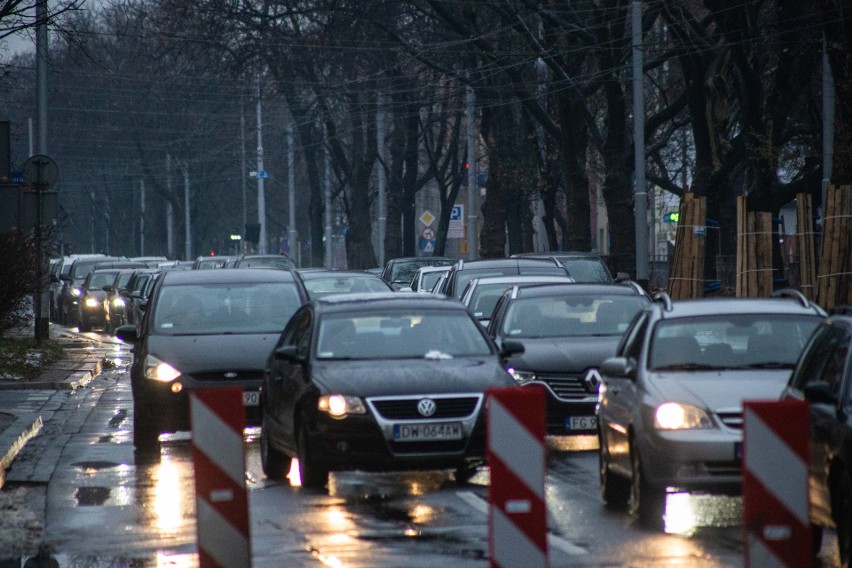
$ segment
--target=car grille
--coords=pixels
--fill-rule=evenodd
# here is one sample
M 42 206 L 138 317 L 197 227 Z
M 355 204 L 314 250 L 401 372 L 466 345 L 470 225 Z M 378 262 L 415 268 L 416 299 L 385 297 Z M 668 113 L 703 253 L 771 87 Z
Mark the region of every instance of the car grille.
M 189 376 L 197 382 L 212 382 L 235 381 L 261 381 L 263 376 L 262 371 L 258 370 L 245 370 L 235 371 L 230 370 L 226 371 L 216 371 L 193 373 Z
M 716 414 L 721 422 L 727 427 L 736 430 L 742 430 L 743 426 L 743 413 L 740 411 L 718 411 Z
M 393 420 L 421 420 L 425 418 L 432 419 L 463 418 L 470 416 L 475 410 L 480 399 L 475 397 L 441 398 L 425 395 L 421 397 L 400 399 L 383 399 L 370 401 L 374 408 L 383 418 Z M 425 417 L 418 412 L 417 408 L 418 402 L 424 398 L 430 398 L 436 402 L 436 411 L 431 416 Z
M 583 376 L 573 375 L 537 374 L 537 379 L 548 386 L 558 398 L 571 400 L 576 399 L 584 399 L 590 395 L 585 386 Z
M 712 476 L 737 476 L 742 474 L 742 467 L 736 462 L 732 461 L 728 462 L 718 461 L 712 462 L 704 462 L 704 466 L 708 474 Z
M 467 441 L 465 440 L 459 440 L 455 441 L 410 442 L 390 442 L 391 451 L 395 454 L 436 454 L 459 453 L 464 451 Z

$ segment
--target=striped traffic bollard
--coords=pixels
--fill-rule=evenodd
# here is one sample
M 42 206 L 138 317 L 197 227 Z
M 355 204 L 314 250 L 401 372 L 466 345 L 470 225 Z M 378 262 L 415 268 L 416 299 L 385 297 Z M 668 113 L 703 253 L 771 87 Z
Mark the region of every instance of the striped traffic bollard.
M 743 501 L 745 541 L 746 567 L 755 568 L 787 567 L 808 568 L 812 566 L 813 556 L 809 511 L 808 483 L 809 445 L 810 429 L 807 402 L 792 400 L 768 402 L 745 402 L 744 407 Z
M 544 491 L 546 468 L 545 433 L 545 398 L 542 388 L 524 388 L 492 389 L 487 392 L 487 408 L 488 460 L 491 476 L 489 492 L 489 541 L 490 563 L 492 567 L 511 568 L 522 566 L 526 568 L 542 568 L 548 566 L 546 504 Z
M 247 490 L 245 482 L 245 455 L 243 437 L 245 418 L 242 390 L 238 388 L 219 388 L 191 392 L 190 400 L 192 431 L 192 451 L 195 473 L 199 567 L 246 568 L 251 565 L 251 557 Z

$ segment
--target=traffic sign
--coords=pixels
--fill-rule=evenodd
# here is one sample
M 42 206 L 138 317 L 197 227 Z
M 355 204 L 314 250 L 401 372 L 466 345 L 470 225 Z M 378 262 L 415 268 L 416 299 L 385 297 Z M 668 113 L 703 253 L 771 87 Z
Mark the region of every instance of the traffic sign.
M 249 177 L 254 177 L 260 179 L 266 179 L 270 177 L 269 173 L 266 171 L 253 171 L 249 172 Z
M 418 218 L 422 223 L 428 227 L 434 222 L 435 218 L 433 214 L 427 210 Z
M 433 254 L 435 247 L 435 241 L 431 240 L 421 239 L 421 249 L 423 253 L 428 254 Z
M 428 241 L 430 240 L 434 240 L 436 235 L 435 234 L 435 230 L 430 227 L 426 227 L 422 230 L 421 234 L 423 239 Z

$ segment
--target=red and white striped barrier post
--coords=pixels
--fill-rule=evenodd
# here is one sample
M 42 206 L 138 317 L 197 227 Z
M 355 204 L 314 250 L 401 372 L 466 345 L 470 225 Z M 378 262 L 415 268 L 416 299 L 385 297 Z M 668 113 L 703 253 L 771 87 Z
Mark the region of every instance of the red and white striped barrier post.
M 544 490 L 546 470 L 545 427 L 545 401 L 544 390 L 537 388 L 490 389 L 487 394 L 487 417 L 488 449 L 487 455 L 491 477 L 489 493 L 489 543 L 490 563 L 491 567 L 510 568 L 521 566 L 527 568 L 543 568 L 548 565 L 546 503 Z
M 743 493 L 746 567 L 756 568 L 777 567 L 808 568 L 812 566 L 813 557 L 809 510 L 808 481 L 810 427 L 809 422 L 808 404 L 802 401 L 784 400 L 769 402 L 744 402 Z
M 245 419 L 242 389 L 231 387 L 194 391 L 189 395 L 192 425 L 192 450 L 195 474 L 199 567 L 244 568 L 251 566 L 251 556 L 247 490 L 245 482 L 245 452 L 243 438 Z

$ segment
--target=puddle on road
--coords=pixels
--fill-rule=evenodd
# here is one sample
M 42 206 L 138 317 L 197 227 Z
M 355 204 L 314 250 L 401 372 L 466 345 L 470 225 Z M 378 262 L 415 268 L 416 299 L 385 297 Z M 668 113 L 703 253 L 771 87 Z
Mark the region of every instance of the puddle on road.
M 106 487 L 78 487 L 75 496 L 78 506 L 99 506 L 104 504 L 109 498 L 112 491 Z
M 87 461 L 85 462 L 76 462 L 71 464 L 72 466 L 77 468 L 84 472 L 93 473 L 105 469 L 107 469 L 120 466 L 120 464 L 114 462 L 100 461 Z
M 124 408 L 119 408 L 116 412 L 114 416 L 110 418 L 108 422 L 108 426 L 112 428 L 118 428 L 120 424 L 124 421 L 128 414 L 128 410 Z

